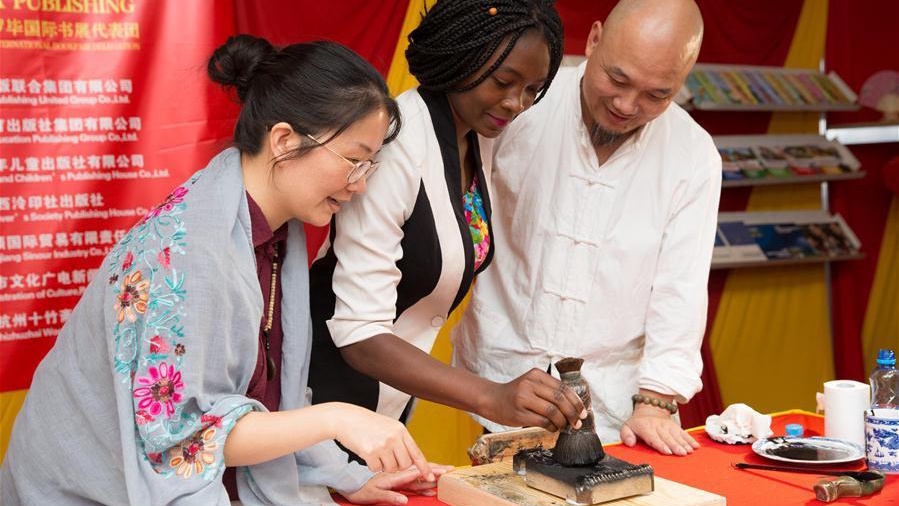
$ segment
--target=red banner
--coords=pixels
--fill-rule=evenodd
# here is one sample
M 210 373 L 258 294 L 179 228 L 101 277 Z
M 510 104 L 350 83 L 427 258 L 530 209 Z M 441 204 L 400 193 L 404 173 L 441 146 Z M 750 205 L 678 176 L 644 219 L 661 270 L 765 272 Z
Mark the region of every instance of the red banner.
M 0 391 L 28 388 L 34 369 L 50 347 L 109 248 L 149 209 L 223 147 L 230 135 L 237 109 L 205 76 L 205 63 L 212 51 L 234 31 L 232 2 L 157 2 L 149 0 L 0 0 Z

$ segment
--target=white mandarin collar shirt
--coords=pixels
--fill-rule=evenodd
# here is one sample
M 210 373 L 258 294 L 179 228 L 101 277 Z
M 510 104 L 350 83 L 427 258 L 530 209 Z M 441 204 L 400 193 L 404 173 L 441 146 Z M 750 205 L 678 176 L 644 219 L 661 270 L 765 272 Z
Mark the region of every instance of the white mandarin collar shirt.
M 707 283 L 715 232 L 721 177 L 721 160 L 710 136 L 675 103 L 625 142 L 607 161 L 600 166 L 581 115 L 579 84 L 584 71 L 583 66 L 561 69 L 544 100 L 516 119 L 497 142 L 492 183 L 495 260 L 477 279 L 471 304 L 454 334 L 454 363 L 495 381 L 510 381 L 533 367 L 545 370 L 553 362 L 566 356 L 584 357 L 583 375 L 590 384 L 599 435 L 605 441 L 617 441 L 619 428 L 632 412 L 631 397 L 641 387 L 673 395 L 684 403 L 701 388 L 701 343 L 706 325 Z M 505 428 L 479 418 L 488 429 L 497 431 Z

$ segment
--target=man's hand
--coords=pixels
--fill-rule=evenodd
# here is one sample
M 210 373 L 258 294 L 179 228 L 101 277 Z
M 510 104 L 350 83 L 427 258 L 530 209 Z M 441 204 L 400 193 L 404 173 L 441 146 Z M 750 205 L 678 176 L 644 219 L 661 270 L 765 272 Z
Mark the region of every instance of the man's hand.
M 486 418 L 498 423 L 506 425 L 527 427 L 531 426 L 542 427 L 550 431 L 556 431 L 570 424 L 576 428 L 580 427 L 582 419 L 586 418 L 587 412 L 577 394 L 561 382 L 545 372 L 535 368 L 507 383 L 499 384 L 488 392 L 485 403 L 479 413 Z
M 665 409 L 646 404 L 637 403 L 632 415 L 621 428 L 620 434 L 622 442 L 629 447 L 635 446 L 638 438 L 662 454 L 685 456 L 700 446 L 698 442 L 686 432 L 671 418 L 671 414 Z M 651 395 L 661 397 L 656 393 Z

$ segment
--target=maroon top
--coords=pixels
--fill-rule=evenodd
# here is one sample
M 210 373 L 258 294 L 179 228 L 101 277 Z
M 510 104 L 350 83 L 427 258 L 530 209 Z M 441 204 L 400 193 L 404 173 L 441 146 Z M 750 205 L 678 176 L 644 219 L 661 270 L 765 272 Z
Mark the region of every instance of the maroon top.
M 283 332 L 281 321 L 281 263 L 285 257 L 288 225 L 284 224 L 276 231 L 272 231 L 263 212 L 251 196 L 247 193 L 257 271 L 263 299 L 263 313 L 259 328 L 259 343 L 255 369 L 250 380 L 246 395 L 262 403 L 270 411 L 277 411 L 280 405 L 281 385 L 280 375 L 281 371 Z M 264 328 L 268 314 L 274 251 L 278 249 L 279 262 L 272 327 L 269 333 L 269 354 L 276 366 L 274 377 L 270 381 L 267 376 Z M 231 500 L 238 500 L 235 471 L 234 467 L 227 467 L 223 479 Z

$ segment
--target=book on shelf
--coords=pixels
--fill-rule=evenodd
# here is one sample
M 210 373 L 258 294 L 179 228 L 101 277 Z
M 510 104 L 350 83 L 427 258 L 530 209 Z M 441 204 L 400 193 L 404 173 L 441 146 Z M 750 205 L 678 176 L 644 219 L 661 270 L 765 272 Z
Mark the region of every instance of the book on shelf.
M 685 85 L 690 96 L 689 104 L 699 109 L 808 110 L 856 110 L 857 95 L 834 73 L 825 74 L 812 69 L 791 69 L 776 67 L 706 64 L 696 64 L 688 76 Z
M 851 258 L 859 255 L 861 244 L 840 215 L 831 215 L 823 211 L 790 211 L 792 212 L 720 213 L 711 266 L 766 263 L 779 261 L 820 260 Z
M 791 178 L 791 182 L 801 182 L 802 176 L 818 176 L 817 180 L 837 178 L 859 172 L 860 164 L 850 151 L 836 141 L 829 141 L 824 136 L 810 135 L 758 135 L 754 136 L 718 136 L 713 139 L 722 158 L 722 176 L 724 181 L 752 181 L 763 180 L 775 182 L 779 179 Z

